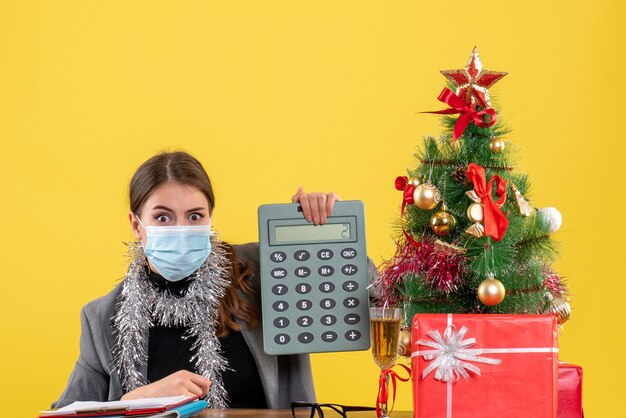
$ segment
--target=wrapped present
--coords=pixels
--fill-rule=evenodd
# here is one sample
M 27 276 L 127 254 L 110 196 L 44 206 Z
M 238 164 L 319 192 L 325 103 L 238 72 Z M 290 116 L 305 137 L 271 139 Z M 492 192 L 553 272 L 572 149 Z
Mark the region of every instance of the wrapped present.
M 414 389 L 414 418 L 470 418 L 487 417 L 510 418 L 555 418 L 557 411 L 557 371 L 558 361 L 557 326 L 555 318 L 550 315 L 486 315 L 416 314 L 413 321 L 412 338 L 412 374 Z
M 583 416 L 582 401 L 582 367 L 567 363 L 559 363 L 558 370 L 558 411 L 557 418 L 580 418 Z

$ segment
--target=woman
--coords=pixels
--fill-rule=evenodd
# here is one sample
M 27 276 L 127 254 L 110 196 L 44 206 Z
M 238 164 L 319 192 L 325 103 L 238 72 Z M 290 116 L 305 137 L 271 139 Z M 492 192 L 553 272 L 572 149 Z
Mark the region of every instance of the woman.
M 210 230 L 215 199 L 209 178 L 199 161 L 185 152 L 159 153 L 141 165 L 131 180 L 129 221 L 137 242 L 129 245 L 131 261 L 126 277 L 110 293 L 86 305 L 81 314 L 80 355 L 65 390 L 53 407 L 60 407 L 76 400 L 109 400 L 186 395 L 206 397 L 211 407 L 288 408 L 291 400 L 316 401 L 308 355 L 269 356 L 263 352 L 262 327 L 258 325 L 260 304 L 258 268 L 259 264 L 258 243 L 232 246 L 219 240 Z M 338 197 L 334 194 L 304 193 L 300 187 L 291 201 L 300 203 L 305 217 L 315 224 L 324 223 Z

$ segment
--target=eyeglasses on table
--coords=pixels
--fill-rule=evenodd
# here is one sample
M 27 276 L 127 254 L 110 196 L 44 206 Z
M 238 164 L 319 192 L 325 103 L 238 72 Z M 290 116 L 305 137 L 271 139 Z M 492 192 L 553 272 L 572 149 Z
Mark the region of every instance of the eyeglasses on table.
M 324 418 L 323 408 L 333 410 L 339 414 L 344 418 L 347 418 L 347 413 L 355 411 L 372 411 L 377 409 L 373 407 L 359 406 L 347 406 L 338 404 L 324 403 L 314 403 L 298 401 L 292 401 L 291 404 L 292 418 L 296 418 L 295 408 L 310 408 L 311 410 L 309 418 L 314 418 L 317 411 L 319 418 Z

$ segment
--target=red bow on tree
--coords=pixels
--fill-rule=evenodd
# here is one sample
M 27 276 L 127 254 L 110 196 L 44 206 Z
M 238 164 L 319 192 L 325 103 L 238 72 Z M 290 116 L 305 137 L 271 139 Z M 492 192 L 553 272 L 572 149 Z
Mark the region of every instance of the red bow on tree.
M 505 234 L 508 227 L 509 222 L 501 209 L 506 200 L 506 190 L 507 182 L 499 176 L 495 174 L 487 183 L 484 168 L 471 162 L 468 167 L 467 176 L 472 182 L 474 186 L 474 190 L 467 193 L 471 196 L 475 194 L 483 205 L 484 221 L 485 230 L 483 235 L 489 235 L 496 241 L 501 241 Z M 498 198 L 497 202 L 494 201 L 492 194 L 492 186 L 495 180 L 496 184 L 496 194 Z
M 496 120 L 496 113 L 494 109 L 488 108 L 477 112 L 475 104 L 468 104 L 448 88 L 444 88 L 437 99 L 449 105 L 451 108 L 438 111 L 425 112 L 423 113 L 446 114 L 454 114 L 459 113 L 460 115 L 455 124 L 453 131 L 453 142 L 461 136 L 472 120 L 476 126 L 484 128 L 492 126 Z M 487 113 L 490 117 L 489 122 L 485 122 L 484 117 Z
M 415 186 L 409 182 L 407 176 L 398 176 L 395 181 L 395 188 L 399 191 L 403 191 L 403 204 L 402 209 L 403 211 L 406 204 L 413 204 L 414 202 L 413 193 L 414 195 Z
M 403 192 L 403 200 L 401 210 L 401 221 L 403 218 L 406 204 L 414 204 L 414 197 L 413 197 L 415 188 L 414 184 L 411 183 L 406 176 L 398 176 L 395 181 L 395 186 L 396 190 Z M 412 238 L 406 231 L 402 226 L 403 233 L 408 242 L 420 248 L 421 243 Z

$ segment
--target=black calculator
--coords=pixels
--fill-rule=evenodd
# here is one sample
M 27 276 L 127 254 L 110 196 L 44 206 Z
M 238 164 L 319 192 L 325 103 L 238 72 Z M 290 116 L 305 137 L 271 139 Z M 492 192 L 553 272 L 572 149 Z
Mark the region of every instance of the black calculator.
M 339 201 L 334 204 L 332 214 L 323 225 L 314 225 L 304 218 L 299 204 L 270 204 L 259 206 L 259 229 L 262 317 L 264 336 L 264 349 L 267 354 L 276 355 L 321 352 L 363 350 L 370 347 L 368 281 L 368 266 L 366 250 L 363 203 L 359 201 Z

